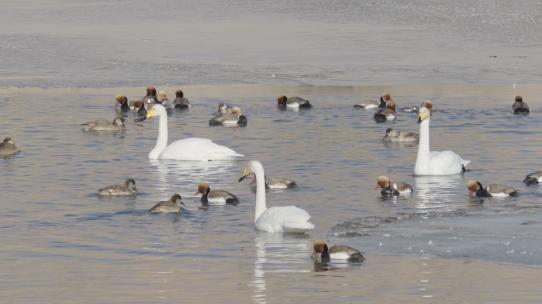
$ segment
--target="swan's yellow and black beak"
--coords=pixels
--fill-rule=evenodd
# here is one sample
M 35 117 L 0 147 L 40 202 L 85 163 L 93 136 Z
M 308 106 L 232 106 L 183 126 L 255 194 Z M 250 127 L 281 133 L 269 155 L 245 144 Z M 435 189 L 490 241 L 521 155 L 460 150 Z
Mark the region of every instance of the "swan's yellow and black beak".
M 421 111 L 420 113 L 419 111 L 418 118 L 418 123 L 421 123 L 426 117 L 426 113 Z
M 245 167 L 243 170 L 242 175 L 239 179 L 238 182 L 240 182 L 246 178 L 246 177 L 250 175 L 248 168 Z
M 147 113 L 146 118 L 148 119 L 154 116 L 154 109 L 151 109 L 147 111 Z

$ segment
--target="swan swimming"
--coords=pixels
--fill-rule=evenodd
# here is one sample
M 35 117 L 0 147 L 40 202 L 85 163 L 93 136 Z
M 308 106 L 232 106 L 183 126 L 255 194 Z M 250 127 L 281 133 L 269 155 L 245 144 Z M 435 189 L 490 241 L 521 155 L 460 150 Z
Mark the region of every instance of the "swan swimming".
M 448 175 L 459 174 L 465 171 L 465 167 L 471 162 L 468 160 L 464 160 L 457 154 L 452 151 L 430 151 L 430 137 L 429 128 L 431 117 L 431 112 L 427 107 L 423 106 L 419 111 L 419 118 L 420 130 L 418 152 L 414 172 L 415 175 Z
M 256 175 L 256 195 L 255 218 L 255 228 L 258 230 L 268 232 L 304 233 L 314 229 L 314 225 L 310 221 L 310 216 L 306 210 L 293 206 L 272 207 L 268 209 L 266 204 L 265 177 L 263 166 L 259 161 L 249 161 L 248 168 L 244 168 L 243 173 L 239 181 L 241 181 L 252 173 Z
M 172 159 L 177 160 L 200 161 L 223 160 L 232 160 L 245 156 L 223 146 L 213 143 L 211 140 L 202 138 L 189 138 L 176 141 L 172 143 L 168 146 L 168 134 L 167 113 L 165 108 L 162 105 L 156 104 L 147 112 L 147 119 L 155 116 L 159 116 L 159 133 L 157 139 L 156 146 L 152 149 L 148 155 L 149 159 Z

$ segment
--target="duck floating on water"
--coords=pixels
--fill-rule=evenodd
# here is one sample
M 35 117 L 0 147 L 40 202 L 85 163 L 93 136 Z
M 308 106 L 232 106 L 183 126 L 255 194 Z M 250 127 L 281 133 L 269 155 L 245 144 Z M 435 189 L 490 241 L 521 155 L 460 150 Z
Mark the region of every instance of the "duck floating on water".
M 294 181 L 279 177 L 277 177 L 265 176 L 265 184 L 266 190 L 277 190 L 288 189 L 292 188 L 297 187 L 297 183 Z M 252 180 L 250 184 L 253 189 L 255 190 L 256 186 L 256 179 L 254 174 L 252 174 L 254 178 Z
M 209 121 L 209 126 L 226 126 L 230 127 L 233 126 L 246 127 L 248 120 L 245 115 L 241 115 L 241 109 L 238 107 L 233 107 L 230 112 L 222 113 L 218 114 Z
M 519 195 L 519 191 L 509 186 L 498 184 L 489 184 L 485 189 L 479 181 L 471 180 L 467 182 L 467 187 L 469 191 L 469 195 L 473 195 L 473 194 L 477 197 L 508 197 L 510 196 L 515 197 Z
M 194 195 L 202 194 L 201 201 L 204 205 L 223 205 L 227 204 L 232 205 L 236 205 L 240 203 L 238 197 L 227 191 L 221 190 L 212 190 L 206 182 L 202 183 L 198 184 L 198 188 L 196 193 Z
M 413 142 L 418 141 L 419 137 L 417 133 L 412 132 L 408 132 L 396 131 L 392 128 L 387 128 L 386 133 L 383 139 L 384 141 L 395 142 Z
M 153 214 L 164 213 L 180 213 L 185 209 L 185 205 L 182 201 L 182 198 L 180 194 L 174 194 L 170 199 L 170 200 L 165 201 L 161 201 L 155 205 L 150 209 L 149 208 L 149 212 Z
M 391 100 L 391 95 L 389 93 L 385 93 L 380 97 L 379 101 L 373 100 L 368 100 L 362 103 L 361 103 L 354 105 L 354 109 L 362 109 L 366 110 L 377 109 L 384 109 L 388 106 L 387 105 L 392 99 Z
M 112 122 L 105 119 L 99 119 L 95 121 L 82 124 L 83 127 L 82 130 L 87 131 L 121 131 L 125 129 L 124 118 L 120 117 L 116 117 Z
M 191 106 L 190 102 L 186 97 L 185 99 L 183 91 L 179 89 L 175 92 L 176 96 L 176 97 L 173 103 L 175 109 L 182 110 L 186 110 L 190 108 Z
M 358 250 L 348 246 L 340 245 L 335 245 L 328 248 L 326 242 L 322 240 L 316 240 L 313 245 L 313 252 L 311 256 L 315 263 L 327 263 L 335 261 L 351 262 L 355 262 L 359 263 L 363 262 L 365 258 L 362 253 Z
M 396 105 L 395 101 L 391 100 L 388 103 L 386 108 L 380 109 L 374 114 L 374 119 L 376 122 L 380 122 L 391 121 L 396 119 Z
M 312 108 L 312 107 L 311 103 L 307 100 L 296 96 L 292 97 L 281 96 L 277 98 L 277 104 L 279 108 L 284 109 L 288 108 L 297 109 L 308 109 Z
M 407 183 L 403 182 L 391 182 L 389 178 L 385 176 L 379 176 L 377 179 L 377 183 L 374 189 L 381 188 L 381 195 L 384 197 L 390 197 L 404 195 L 410 195 L 413 191 L 413 186 Z
M 530 113 L 530 109 L 528 105 L 524 102 L 522 96 L 519 95 L 515 97 L 515 101 L 512 106 L 513 112 L 515 114 L 528 114 Z
M 5 157 L 11 156 L 19 152 L 12 138 L 10 137 L 5 137 L 3 141 L 0 144 L 0 156 Z
M 137 194 L 136 181 L 132 178 L 128 178 L 123 185 L 114 185 L 105 187 L 98 190 L 98 195 L 104 197 L 127 196 L 132 196 Z
M 542 183 L 542 171 L 537 171 L 527 175 L 524 179 L 523 182 L 524 183 L 528 186 L 537 184 Z
M 116 102 L 115 106 L 118 111 L 123 112 L 129 112 L 130 110 L 130 106 L 129 106 L 127 97 L 123 95 L 118 95 L 116 98 Z
M 142 100 L 145 104 L 150 105 L 152 105 L 156 103 L 157 101 L 157 92 L 155 87 L 153 86 L 148 86 L 146 89 L 146 94 L 143 98 Z

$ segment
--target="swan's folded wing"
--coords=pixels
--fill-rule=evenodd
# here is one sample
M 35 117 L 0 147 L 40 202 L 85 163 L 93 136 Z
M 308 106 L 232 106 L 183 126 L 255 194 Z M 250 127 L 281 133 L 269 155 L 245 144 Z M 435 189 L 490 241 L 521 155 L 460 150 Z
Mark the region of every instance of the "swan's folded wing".
M 282 220 L 283 231 L 293 233 L 302 233 L 306 231 L 313 230 L 314 226 L 310 221 L 311 216 L 308 212 L 303 209 L 299 208 L 295 206 L 287 206 L 283 207 L 274 207 L 267 210 L 276 209 L 278 212 L 278 214 Z
M 432 171 L 436 174 L 442 175 L 451 174 L 457 174 L 463 172 L 463 167 L 467 165 L 470 161 L 463 160 L 460 156 L 452 151 L 431 151 L 431 167 Z
M 173 142 L 163 151 L 160 157 L 166 159 L 189 160 L 207 161 L 208 160 L 229 160 L 244 156 L 228 148 L 214 143 L 211 140 L 203 138 L 188 138 Z

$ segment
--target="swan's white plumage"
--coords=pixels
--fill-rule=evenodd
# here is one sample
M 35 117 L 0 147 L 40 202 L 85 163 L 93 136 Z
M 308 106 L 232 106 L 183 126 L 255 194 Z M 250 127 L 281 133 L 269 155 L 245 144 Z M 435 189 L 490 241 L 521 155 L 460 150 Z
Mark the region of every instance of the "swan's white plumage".
M 304 233 L 309 230 L 314 230 L 314 225 L 310 221 L 310 216 L 307 211 L 304 210 L 295 206 L 286 206 L 282 207 L 272 207 L 266 210 L 255 222 L 256 229 L 261 231 L 274 232 Z
M 237 153 L 231 149 L 217 144 L 208 139 L 200 138 L 189 138 L 176 141 L 167 146 L 165 150 L 160 154 L 159 158 L 162 159 L 187 160 L 195 161 L 220 160 L 230 160 L 234 158 L 243 157 L 243 155 Z
M 417 158 L 414 171 L 415 175 L 450 175 L 463 173 L 464 168 L 471 162 L 467 160 L 464 160 L 457 154 L 452 151 L 430 151 L 429 124 L 431 119 L 430 116 L 430 112 L 427 108 L 422 107 L 419 112 L 421 122 L 420 125 L 420 134 Z
M 269 232 L 304 233 L 314 229 L 314 225 L 310 221 L 310 216 L 307 211 L 294 206 L 274 207 L 267 209 L 265 193 L 265 176 L 263 167 L 259 161 L 249 161 L 249 168 L 250 172 L 254 173 L 256 177 L 256 195 L 255 218 L 255 229 L 262 231 Z
M 179 140 L 167 145 L 168 139 L 167 112 L 163 106 L 156 103 L 146 117 L 159 116 L 159 133 L 155 148 L 149 154 L 149 159 L 167 159 L 193 161 L 226 160 L 230 160 L 243 157 L 243 155 L 237 153 L 231 149 L 214 143 L 211 140 L 202 138 L 190 138 Z

